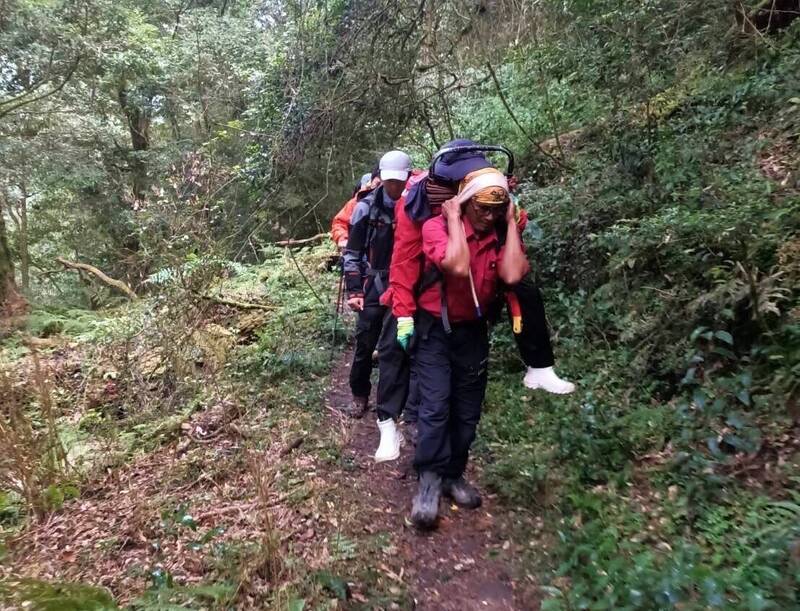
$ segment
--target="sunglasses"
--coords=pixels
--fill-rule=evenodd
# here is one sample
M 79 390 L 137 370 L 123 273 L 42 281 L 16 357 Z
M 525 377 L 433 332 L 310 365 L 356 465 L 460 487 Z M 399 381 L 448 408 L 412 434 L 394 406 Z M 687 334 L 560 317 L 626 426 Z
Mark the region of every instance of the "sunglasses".
M 496 218 L 498 218 L 506 213 L 507 208 L 507 204 L 493 205 L 484 205 L 471 202 L 474 209 L 479 215 L 486 216 L 490 216 Z

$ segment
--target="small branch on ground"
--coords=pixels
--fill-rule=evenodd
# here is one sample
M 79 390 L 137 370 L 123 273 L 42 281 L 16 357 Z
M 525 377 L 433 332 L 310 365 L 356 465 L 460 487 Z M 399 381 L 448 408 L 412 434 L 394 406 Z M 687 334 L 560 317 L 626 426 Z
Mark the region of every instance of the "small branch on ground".
M 217 296 L 196 293 L 200 298 L 220 304 L 241 309 L 255 309 L 267 311 L 271 311 L 275 309 L 275 306 L 250 302 L 244 302 L 225 298 Z
M 275 242 L 271 244 L 275 246 L 288 247 L 298 246 L 318 241 L 327 237 L 329 237 L 329 233 L 325 232 L 326 233 L 320 233 L 310 237 L 302 239 L 291 239 Z
M 304 437 L 298 435 L 289 442 L 286 447 L 282 449 L 279 453 L 279 457 L 284 457 L 289 454 L 296 449 L 300 447 L 304 441 Z
M 106 285 L 116 289 L 127 296 L 130 300 L 137 300 L 138 298 L 134 292 L 128 285 L 121 281 L 110 277 L 96 267 L 88 264 L 69 261 L 61 257 L 55 259 L 66 268 L 89 273 L 93 275 Z
M 326 306 L 326 303 L 322 300 L 317 292 L 303 271 L 295 257 L 293 251 L 289 248 L 288 252 L 298 272 L 318 302 L 324 307 Z

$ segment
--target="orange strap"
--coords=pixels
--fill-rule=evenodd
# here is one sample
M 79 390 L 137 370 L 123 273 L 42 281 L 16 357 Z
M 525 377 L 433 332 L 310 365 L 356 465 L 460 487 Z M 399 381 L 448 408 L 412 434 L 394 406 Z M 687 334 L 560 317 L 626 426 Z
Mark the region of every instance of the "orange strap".
M 521 307 L 517 296 L 514 292 L 509 290 L 506 293 L 507 302 L 510 310 L 512 321 L 512 329 L 515 334 L 520 334 L 522 330 L 522 320 Z

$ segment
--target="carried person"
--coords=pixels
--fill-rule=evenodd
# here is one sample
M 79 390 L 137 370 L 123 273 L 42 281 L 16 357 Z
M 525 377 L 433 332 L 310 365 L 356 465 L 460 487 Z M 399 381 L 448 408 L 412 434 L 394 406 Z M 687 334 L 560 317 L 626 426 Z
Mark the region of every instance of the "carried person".
M 392 313 L 396 320 L 396 338 L 401 345 L 407 346 L 414 333 L 415 294 L 419 285 L 422 269 L 421 227 L 424 222 L 440 213 L 442 203 L 456 195 L 459 183 L 468 173 L 492 167 L 483 152 L 497 149 L 507 154 L 511 165 L 512 155 L 502 147 L 481 145 L 467 139 L 449 141 L 435 156 L 429 172 L 416 178 L 403 197 L 403 206 L 396 211 L 395 246 L 391 264 L 390 293 Z M 515 322 L 514 337 L 527 370 L 523 382 L 529 389 L 540 389 L 559 395 L 574 392 L 574 384 L 559 377 L 554 368 L 554 357 L 541 293 L 530 273 L 509 292 L 512 317 L 522 319 Z M 519 210 L 517 223 L 521 230 L 528 220 L 523 210 Z M 414 420 L 414 407 L 412 403 L 406 407 L 406 420 Z

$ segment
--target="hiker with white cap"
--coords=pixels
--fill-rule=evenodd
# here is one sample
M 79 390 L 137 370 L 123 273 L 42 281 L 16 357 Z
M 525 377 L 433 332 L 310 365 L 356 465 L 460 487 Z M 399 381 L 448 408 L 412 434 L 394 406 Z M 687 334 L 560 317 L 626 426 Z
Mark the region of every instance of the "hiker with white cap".
M 344 271 L 348 306 L 358 313 L 355 351 L 350 374 L 350 384 L 353 397 L 349 412 L 353 417 L 361 417 L 367 412 L 371 388 L 370 378 L 373 365 L 373 354 L 379 338 L 386 307 L 380 304 L 380 297 L 388 287 L 388 274 L 393 245 L 394 221 L 394 208 L 404 189 L 411 170 L 411 158 L 402 151 L 392 150 L 381 157 L 379 164 L 380 186 L 358 201 L 350 220 L 350 231 L 344 251 Z M 383 434 L 388 444 L 399 449 L 400 436 L 396 428 Z

